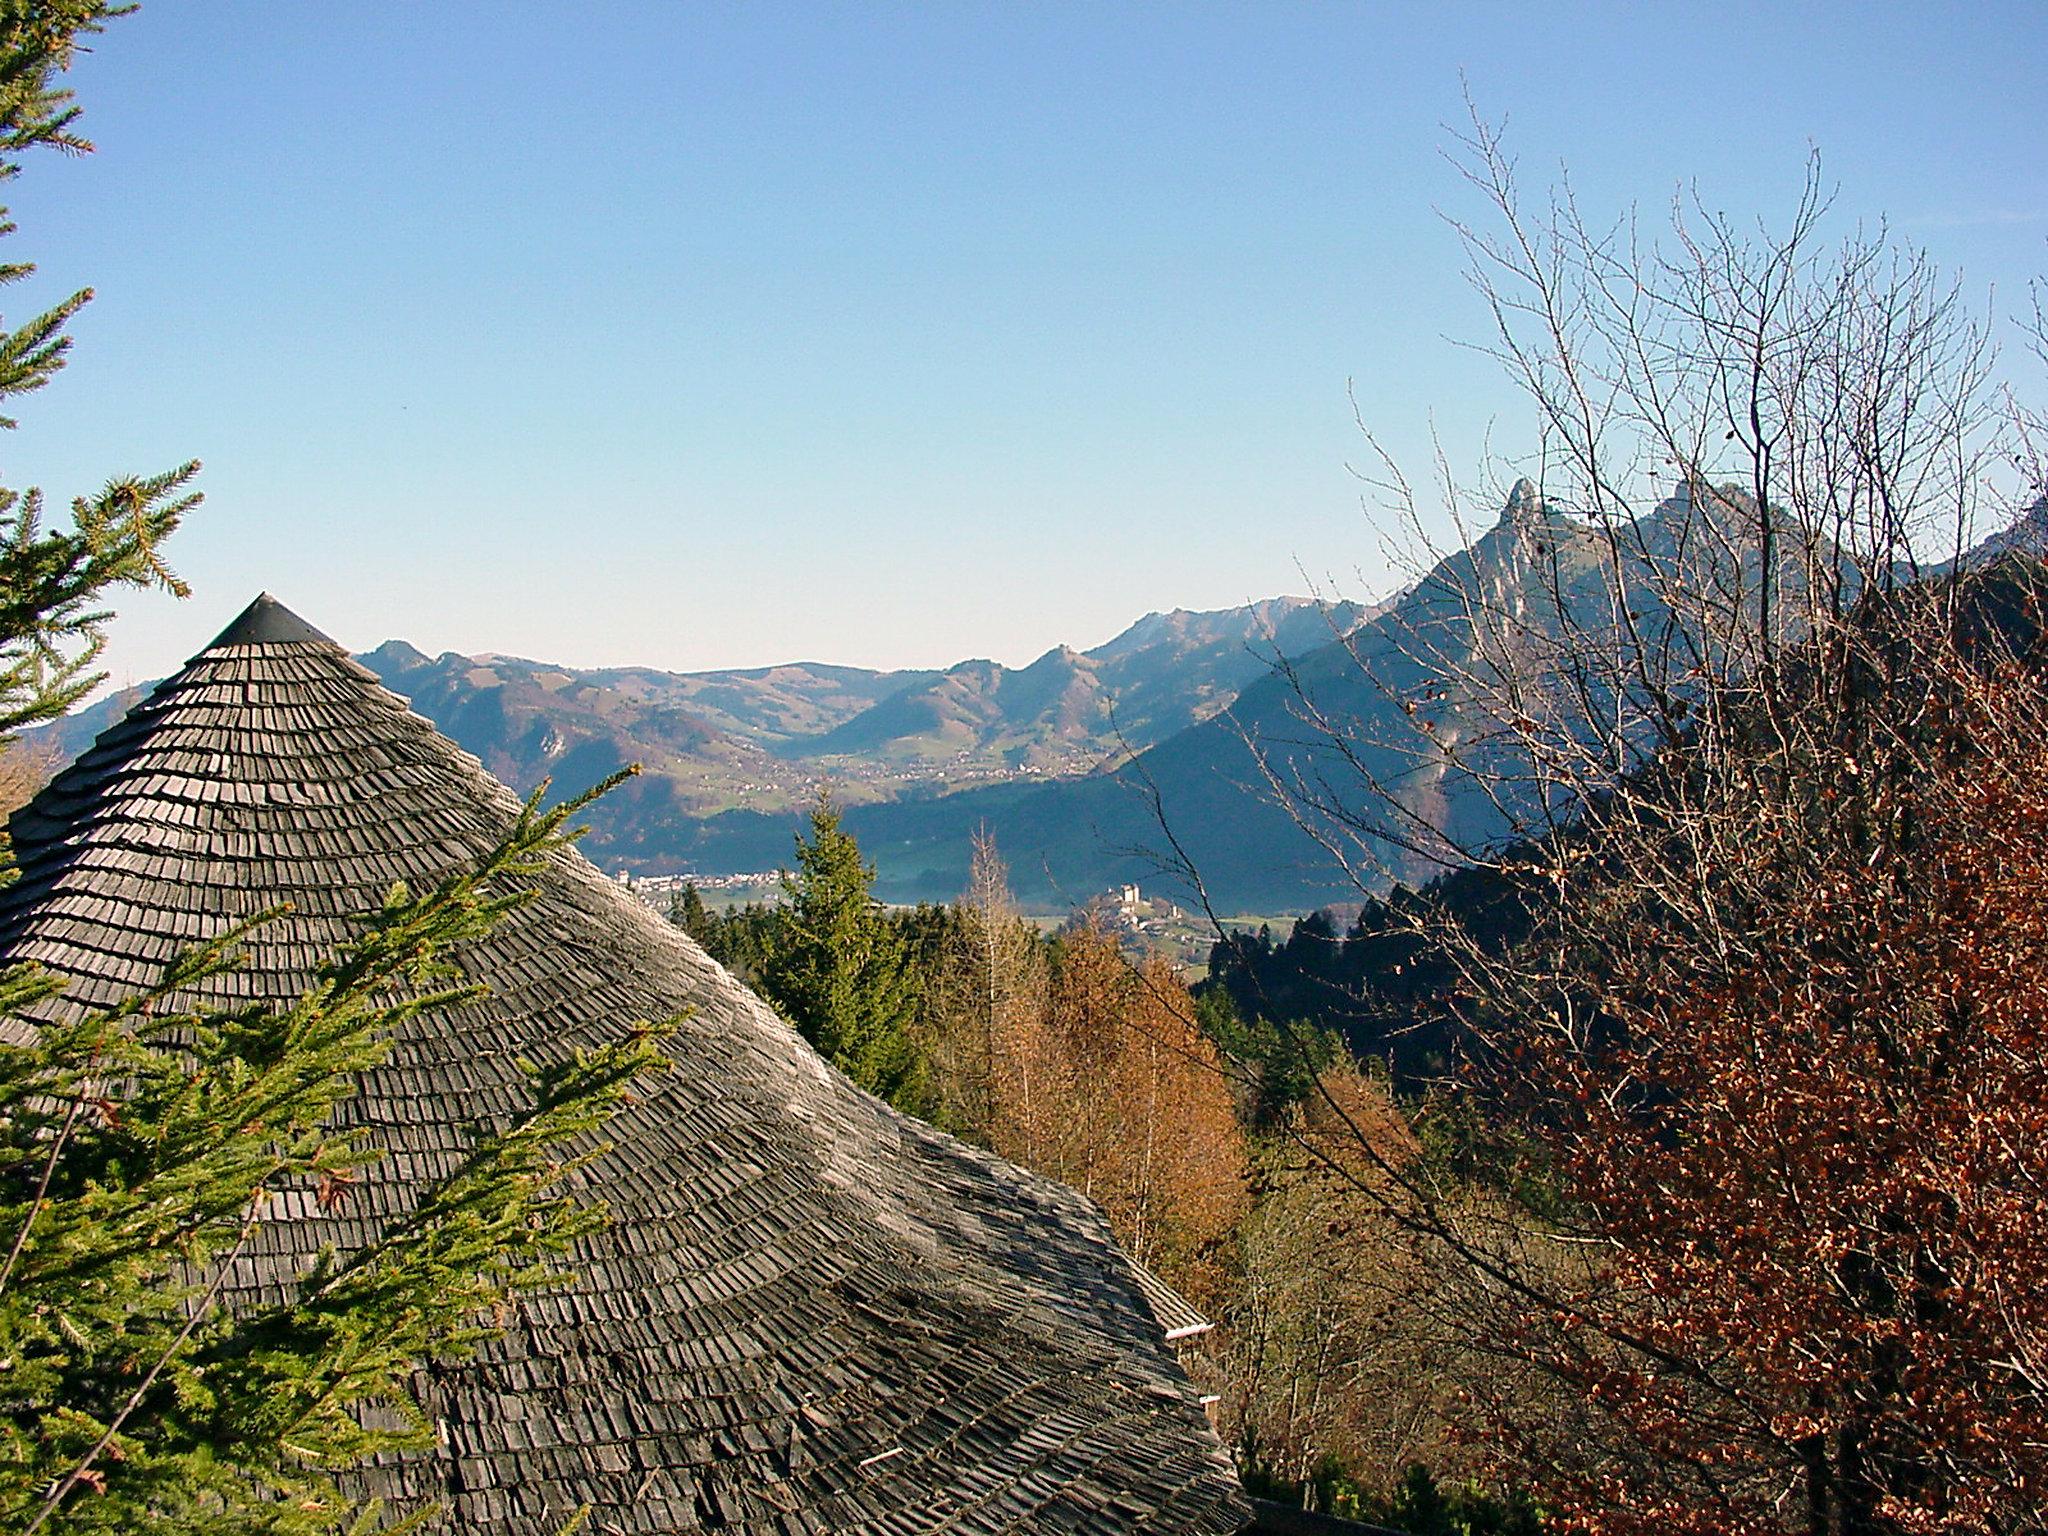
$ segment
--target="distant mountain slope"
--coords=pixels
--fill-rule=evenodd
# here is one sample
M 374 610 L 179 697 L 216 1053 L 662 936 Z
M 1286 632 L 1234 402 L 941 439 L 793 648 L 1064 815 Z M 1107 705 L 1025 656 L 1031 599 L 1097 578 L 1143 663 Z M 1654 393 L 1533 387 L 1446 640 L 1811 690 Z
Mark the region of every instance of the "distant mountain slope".
M 914 686 L 937 674 L 919 671 L 886 672 L 816 663 L 795 663 L 751 669 L 679 674 L 647 668 L 575 669 L 494 654 L 467 657 L 452 652 L 431 658 L 402 640 L 393 640 L 359 658 L 390 687 L 402 676 L 451 696 L 464 686 L 458 679 L 479 669 L 492 675 L 468 686 L 536 687 L 563 706 L 621 718 L 681 708 L 714 732 L 768 749 L 818 736 L 904 688 Z
M 1219 712 L 1245 688 L 1271 672 L 1278 661 L 1307 655 L 1350 633 L 1386 606 L 1282 597 L 1222 612 L 1192 612 L 1185 610 L 1149 614 L 1114 639 L 1089 653 L 1116 699 L 1117 720 L 1126 740 L 1135 746 L 1156 743 Z
M 1992 534 L 1981 541 L 1962 557 L 1960 564 L 1967 569 L 1979 569 L 2008 554 L 2035 557 L 2048 556 L 2048 493 L 2038 498 L 2007 527 Z
M 789 827 L 820 783 L 829 782 L 849 806 L 906 798 L 932 802 L 973 785 L 1013 794 L 1051 778 L 1082 775 L 1119 754 L 1118 728 L 1133 748 L 1152 746 L 1222 708 L 1280 657 L 1296 655 L 1359 622 L 1364 610 L 1283 597 L 1221 612 L 1151 614 L 1090 654 L 1059 647 L 1024 669 L 975 660 L 941 672 L 880 672 L 810 663 L 687 675 L 643 668 L 577 669 L 495 654 L 431 656 L 398 639 L 359 657 L 384 683 L 521 792 L 547 779 L 577 789 L 635 761 L 646 771 L 595 809 L 589 850 L 603 862 L 666 872 L 689 860 L 709 872 L 771 866 L 789 857 Z M 59 761 L 74 755 L 117 718 L 137 692 L 106 700 L 38 734 L 40 749 Z M 946 820 L 910 818 L 905 843 L 928 838 Z M 938 837 L 949 859 L 953 833 Z
M 1010 767 L 1072 772 L 1086 772 L 1101 755 L 1107 738 L 1108 700 L 1095 664 L 1067 647 L 1058 647 L 1023 669 L 1010 669 L 988 660 L 964 661 L 922 685 L 907 688 L 802 747 L 802 755 L 815 759 L 857 757 L 888 763 L 932 761 L 968 756 L 995 758 Z
M 635 695 L 664 698 L 689 709 L 722 731 L 776 751 L 799 748 L 901 690 L 920 685 L 939 674 L 920 670 L 881 671 L 811 662 L 799 662 L 759 668 L 679 674 L 641 669 L 602 669 L 581 674 L 590 683 Z
M 379 679 L 483 762 L 492 773 L 524 794 L 546 778 L 570 788 L 592 783 L 636 761 L 650 777 L 673 780 L 677 800 L 708 813 L 739 803 L 738 786 L 772 779 L 778 766 L 765 747 L 724 730 L 680 702 L 685 695 L 665 673 L 635 671 L 596 675 L 503 656 L 465 657 L 451 652 L 432 659 L 402 641 L 391 641 L 359 658 Z
M 108 695 L 53 722 L 23 731 L 20 741 L 47 758 L 54 767 L 60 767 L 84 751 L 100 733 L 119 722 L 131 707 L 157 685 L 154 680 Z
M 931 801 L 857 807 L 846 821 L 878 866 L 882 891 L 897 901 L 949 895 L 964 881 L 970 834 L 986 821 L 1005 850 L 1020 896 L 1059 905 L 1125 880 L 1156 878 L 1166 843 L 1155 804 L 1222 912 L 1297 913 L 1357 893 L 1319 836 L 1343 846 L 1358 829 L 1327 821 L 1307 831 L 1273 800 L 1262 767 L 1320 789 L 1363 815 L 1373 805 L 1358 770 L 1391 788 L 1401 803 L 1470 843 L 1498 835 L 1505 827 L 1493 802 L 1425 746 L 1408 711 L 1443 669 L 1469 665 L 1475 653 L 1467 599 L 1522 614 L 1534 630 L 1543 630 L 1553 581 L 1575 631 L 1590 636 L 1613 624 L 1603 538 L 1551 509 L 1524 481 L 1493 526 L 1340 642 L 1312 649 L 1294 663 L 1292 678 L 1269 673 L 1245 687 L 1228 712 L 1169 736 L 1114 773 L 1036 786 L 1002 786 Z M 786 856 L 793 823 L 721 816 L 691 828 L 692 856 L 702 869 L 754 867 Z M 1677 495 L 1648 514 L 1642 537 L 1653 558 L 1663 558 L 1699 513 Z M 1381 845 L 1393 876 L 1413 880 L 1436 872 L 1428 863 Z M 1468 743 L 1490 723 L 1469 718 L 1451 725 Z M 1311 708 L 1342 742 L 1307 717 Z
M 1301 655 L 1353 629 L 1369 611 L 1351 602 L 1325 606 L 1306 598 L 1283 597 L 1226 611 L 1151 613 L 1110 641 L 1084 654 L 1059 646 L 1019 670 L 985 660 L 968 661 L 895 694 L 800 749 L 810 759 L 849 757 L 903 763 L 967 757 L 993 759 L 1009 767 L 1068 775 L 1156 743 L 1224 708 L 1248 684 L 1270 672 L 1278 660 Z

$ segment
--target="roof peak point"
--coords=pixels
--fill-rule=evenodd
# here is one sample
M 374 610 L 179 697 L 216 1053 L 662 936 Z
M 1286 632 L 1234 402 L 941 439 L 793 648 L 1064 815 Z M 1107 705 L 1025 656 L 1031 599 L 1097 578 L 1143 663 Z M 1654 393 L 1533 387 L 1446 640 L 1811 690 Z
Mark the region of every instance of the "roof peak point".
M 336 642 L 293 612 L 267 591 L 263 591 L 205 648 L 210 651 L 230 647 L 287 643 L 307 643 L 338 647 Z

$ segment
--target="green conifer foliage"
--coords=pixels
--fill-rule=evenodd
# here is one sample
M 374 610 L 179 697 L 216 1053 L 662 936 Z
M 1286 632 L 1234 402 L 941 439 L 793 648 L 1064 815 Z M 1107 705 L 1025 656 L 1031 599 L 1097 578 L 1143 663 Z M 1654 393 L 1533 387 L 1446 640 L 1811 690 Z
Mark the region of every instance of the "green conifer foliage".
M 524 883 L 568 837 L 562 825 L 590 796 L 543 814 L 533 802 L 492 858 L 419 897 L 398 886 L 359 940 L 321 969 L 290 1008 L 192 1013 L 175 996 L 232 965 L 243 928 L 172 963 L 157 986 L 67 1027 L 15 1027 L 31 1044 L 0 1046 L 0 1354 L 0 1530 L 320 1533 L 378 1528 L 379 1511 L 351 1509 L 331 1474 L 374 1453 L 431 1445 L 434 1435 L 406 1385 L 419 1360 L 461 1354 L 491 1332 L 487 1320 L 522 1290 L 567 1282 L 566 1251 L 605 1221 L 602 1207 L 571 1199 L 564 1180 L 605 1150 L 595 1133 L 634 1077 L 661 1064 L 664 1026 L 636 1025 L 608 1047 L 530 1072 L 533 1106 L 502 1127 L 481 1129 L 464 1164 L 358 1252 L 322 1254 L 282 1300 L 229 1310 L 223 1294 L 236 1259 L 293 1190 L 330 1208 L 345 1205 L 376 1146 L 327 1122 L 360 1073 L 384 1060 L 393 1029 L 413 1016 L 479 996 L 438 959 L 528 899 Z M 58 980 L 23 965 L 0 974 L 0 1005 L 11 1016 L 59 991 Z
M 114 586 L 157 586 L 183 595 L 184 586 L 162 560 L 159 547 L 201 498 L 189 488 L 200 467 L 193 461 L 156 475 L 117 477 L 94 494 L 72 500 L 70 529 L 45 530 L 42 491 L 0 488 L 0 736 L 61 715 L 102 679 L 92 669 L 102 647 L 102 594 Z M 92 0 L 15 0 L 0 6 L 0 182 L 20 174 L 20 152 L 39 147 L 83 154 L 93 146 L 75 131 L 80 108 L 56 82 L 82 41 L 134 8 Z M 0 329 L 0 403 L 38 391 L 64 366 L 72 341 L 65 328 L 93 296 L 85 288 L 13 330 Z M 21 282 L 36 270 L 30 262 L 0 262 L 0 286 Z M 0 208 L 0 237 L 16 232 Z M 0 429 L 17 425 L 12 416 L 0 415 Z
M 786 905 L 761 968 L 761 990 L 819 1051 L 861 1087 L 914 1114 L 927 1110 L 927 1073 L 915 1033 L 918 1005 L 916 980 L 901 938 L 871 894 L 875 870 L 863 862 L 856 840 L 841 828 L 838 809 L 822 795 L 810 816 L 811 836 L 797 840 L 797 871 L 783 875 Z
M 709 949 L 713 933 L 713 919 L 696 884 L 687 881 L 671 902 L 670 920 L 679 926 L 695 941 Z

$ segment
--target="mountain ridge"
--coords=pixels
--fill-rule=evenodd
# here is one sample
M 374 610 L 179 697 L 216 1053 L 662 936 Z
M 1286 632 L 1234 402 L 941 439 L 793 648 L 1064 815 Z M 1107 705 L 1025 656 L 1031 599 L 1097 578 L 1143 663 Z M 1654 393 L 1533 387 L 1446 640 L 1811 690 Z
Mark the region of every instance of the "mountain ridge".
M 566 787 L 592 782 L 637 761 L 644 773 L 594 811 L 593 847 L 643 848 L 642 861 L 659 862 L 692 839 L 678 834 L 682 824 L 728 812 L 795 813 L 827 782 L 846 804 L 942 796 L 968 786 L 1084 775 L 1215 710 L 1307 633 L 1303 615 L 1323 612 L 1309 598 L 1283 597 L 1225 610 L 1147 615 L 1089 653 L 1057 644 L 1022 668 L 976 658 L 945 669 L 884 670 L 800 661 L 681 674 L 648 667 L 575 668 L 500 652 L 430 654 L 403 638 L 390 638 L 356 659 L 522 793 L 547 778 Z M 140 694 L 132 689 L 31 734 L 38 752 L 61 761 L 77 753 Z M 1354 616 L 1349 606 L 1329 611 L 1340 625 Z
M 1557 583 L 1569 605 L 1597 615 L 1606 605 L 1603 541 L 1522 481 L 1508 495 L 1496 520 L 1393 598 L 1370 607 L 1283 597 L 1219 611 L 1151 611 L 1090 651 L 1057 644 L 1020 668 L 977 657 L 943 669 L 877 670 L 806 661 L 684 674 L 632 667 L 577 669 L 492 653 L 430 656 L 405 640 L 389 640 L 361 658 L 381 680 L 521 791 L 547 778 L 573 789 L 638 761 L 647 771 L 592 809 L 588 851 L 610 869 L 713 876 L 785 865 L 812 795 L 829 783 L 891 900 L 950 899 L 964 882 L 971 833 L 986 823 L 1009 858 L 1020 897 L 1053 909 L 1130 880 L 1151 881 L 1185 857 L 1223 912 L 1294 913 L 1358 895 L 1328 844 L 1373 837 L 1367 826 L 1304 827 L 1270 796 L 1269 774 L 1339 790 L 1362 761 L 1414 812 L 1472 843 L 1499 830 L 1499 813 L 1420 744 L 1405 706 L 1432 682 L 1416 644 L 1454 658 L 1468 650 L 1471 595 L 1526 605 Z M 119 712 L 112 699 L 31 736 L 50 758 L 72 755 Z M 1977 545 L 1964 564 L 2037 547 L 2048 524 L 2047 499 Z M 1694 510 L 1683 486 L 1640 524 L 1647 558 L 1658 559 Z M 1395 850 L 1375 879 L 1421 880 L 1436 871 L 1427 860 Z M 1339 723 L 1341 744 L 1306 717 Z M 1172 860 L 1148 852 L 1178 841 Z
M 1006 853 L 1019 895 L 1035 905 L 1055 907 L 1128 881 L 1165 881 L 1178 900 L 1194 901 L 1194 875 L 1219 913 L 1272 915 L 1305 911 L 1395 882 L 1425 881 L 1443 868 L 1428 850 L 1406 845 L 1399 817 L 1445 829 L 1460 846 L 1483 844 L 1509 830 L 1491 794 L 1470 776 L 1452 770 L 1441 749 L 1416 728 L 1416 709 L 1436 714 L 1439 740 L 1457 741 L 1481 757 L 1512 751 L 1513 733 L 1496 733 L 1441 694 L 1441 679 L 1474 662 L 1473 614 L 1488 607 L 1536 630 L 1559 597 L 1580 640 L 1615 619 L 1607 573 L 1612 548 L 1601 530 L 1572 518 L 1524 480 L 1506 497 L 1500 515 L 1465 548 L 1447 552 L 1420 580 L 1344 634 L 1247 684 L 1223 712 L 1163 738 L 1108 773 L 1038 785 L 974 788 L 937 806 L 910 802 L 851 808 L 845 822 L 877 864 L 880 891 L 894 901 L 940 898 L 960 888 L 973 829 L 986 824 Z M 1701 517 L 1737 519 L 1714 544 L 1741 550 L 1748 535 L 1740 490 L 1727 487 L 1698 502 L 1684 486 L 1646 512 L 1622 557 L 1632 564 L 1686 560 Z M 691 857 L 703 867 L 763 867 L 786 857 L 794 825 L 738 817 L 711 819 L 692 829 Z M 1270 783 L 1276 776 L 1340 807 L 1335 816 L 1278 804 Z M 1359 776 L 1361 769 L 1397 802 L 1392 813 Z M 1495 793 L 1517 782 L 1512 763 L 1502 762 Z M 1350 869 L 1331 849 L 1354 855 Z

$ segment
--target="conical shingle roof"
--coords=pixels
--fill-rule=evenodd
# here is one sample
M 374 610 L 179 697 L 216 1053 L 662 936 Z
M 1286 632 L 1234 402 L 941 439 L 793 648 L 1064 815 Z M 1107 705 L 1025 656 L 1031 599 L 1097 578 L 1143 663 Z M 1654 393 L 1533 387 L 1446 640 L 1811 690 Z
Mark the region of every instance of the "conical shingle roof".
M 459 1153 L 467 1126 L 525 1103 L 520 1057 L 544 1059 L 613 1037 L 631 1021 L 685 1012 L 671 1069 L 611 1123 L 616 1148 L 586 1175 L 613 1207 L 614 1223 L 579 1255 L 577 1287 L 522 1299 L 509 1329 L 472 1361 L 433 1370 L 417 1384 L 441 1443 L 365 1473 L 359 1492 L 442 1504 L 454 1530 L 550 1532 L 586 1503 L 602 1532 L 1230 1532 L 1251 1520 L 1222 1452 L 1096 1208 L 1070 1191 L 958 1143 L 860 1093 L 682 935 L 571 852 L 553 860 L 536 898 L 457 960 L 494 989 L 490 999 L 410 1023 L 342 1112 L 392 1151 L 340 1211 L 305 1204 L 266 1224 L 244 1290 L 284 1287 L 323 1243 L 351 1246 Z M 266 596 L 53 781 L 10 825 L 22 878 L 0 898 L 0 955 L 39 962 L 71 978 L 62 1007 L 104 1004 L 152 978 L 178 949 L 284 900 L 292 914 L 254 933 L 248 966 L 211 982 L 221 1000 L 286 999 L 393 881 L 428 882 L 494 848 L 518 811 L 517 799 L 326 638 Z

